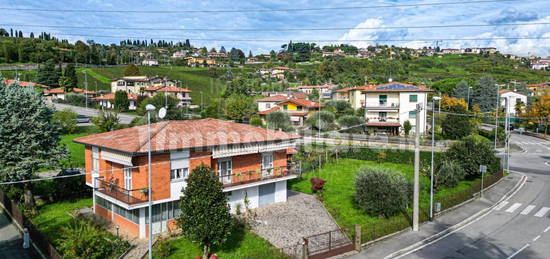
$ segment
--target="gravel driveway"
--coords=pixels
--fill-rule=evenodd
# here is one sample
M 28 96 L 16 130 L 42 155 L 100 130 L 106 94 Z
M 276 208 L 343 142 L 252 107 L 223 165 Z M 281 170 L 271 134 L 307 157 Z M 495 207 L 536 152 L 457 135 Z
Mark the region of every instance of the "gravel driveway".
M 252 230 L 264 238 L 277 247 L 281 248 L 285 248 L 302 242 L 303 238 L 309 236 L 334 230 L 339 227 L 325 209 L 321 202 L 317 200 L 314 196 L 288 190 L 288 199 L 286 203 L 278 203 L 269 205 L 256 209 L 257 217 L 257 224 L 253 224 Z

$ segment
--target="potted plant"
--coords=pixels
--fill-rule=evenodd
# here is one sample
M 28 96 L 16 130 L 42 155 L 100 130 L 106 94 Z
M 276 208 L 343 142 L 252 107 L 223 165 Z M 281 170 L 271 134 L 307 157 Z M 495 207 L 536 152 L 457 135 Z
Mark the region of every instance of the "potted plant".
M 148 187 L 144 187 L 140 189 L 140 191 L 143 195 L 147 196 L 149 192 L 149 188 Z

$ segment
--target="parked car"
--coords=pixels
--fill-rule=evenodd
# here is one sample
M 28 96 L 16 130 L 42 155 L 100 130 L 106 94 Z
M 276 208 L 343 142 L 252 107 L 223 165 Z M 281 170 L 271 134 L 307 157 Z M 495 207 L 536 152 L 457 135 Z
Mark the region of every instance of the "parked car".
M 90 122 L 90 118 L 84 115 L 77 115 L 76 121 L 78 122 L 76 123 L 86 123 Z

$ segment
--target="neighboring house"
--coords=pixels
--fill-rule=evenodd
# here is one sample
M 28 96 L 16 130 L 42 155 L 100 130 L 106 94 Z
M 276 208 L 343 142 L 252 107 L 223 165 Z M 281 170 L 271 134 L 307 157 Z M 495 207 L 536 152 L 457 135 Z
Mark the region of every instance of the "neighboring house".
M 227 54 L 223 52 L 209 52 L 208 55 L 208 57 L 213 58 L 227 58 Z
M 300 86 L 288 88 L 287 89 L 287 90 L 292 91 L 299 91 L 309 95 L 310 94 L 316 89 L 321 95 L 321 98 L 326 99 L 330 99 L 332 96 L 332 92 L 337 86 L 338 85 L 330 84 L 323 84 L 325 85 L 320 85 Z
M 386 132 L 392 135 L 397 135 L 402 133 L 401 128 L 407 119 L 413 126 L 412 133 L 416 124 L 416 116 L 420 116 L 420 133 L 424 133 L 426 129 L 426 110 L 428 93 L 433 91 L 422 85 L 417 86 L 415 85 L 397 82 L 391 82 L 380 85 L 372 85 L 336 90 L 337 98 L 347 99 L 354 109 L 364 108 L 367 121 L 367 128 L 382 132 Z M 421 104 L 423 108 L 418 115 L 416 113 L 416 104 Z
M 340 56 L 345 56 L 345 52 L 342 50 L 338 48 L 333 51 L 323 51 L 322 54 L 323 57 Z
M 187 106 L 191 105 L 192 97 L 191 99 L 190 94 L 192 91 L 186 88 L 182 88 L 174 86 L 156 85 L 145 89 L 145 92 L 148 97 L 152 97 L 153 96 L 157 93 L 162 92 L 167 96 L 174 96 L 179 101 L 177 105 L 180 106 Z
M 550 68 L 550 58 L 545 58 L 547 59 L 541 59 L 531 62 L 531 69 L 538 70 L 545 70 L 549 68 Z
M 463 51 L 464 54 L 480 54 L 482 52 L 481 48 L 477 48 L 476 47 L 472 48 L 465 48 Z
M 461 53 L 460 49 L 446 48 L 448 49 L 441 49 L 440 53 L 443 54 L 459 54 Z
M 537 96 L 550 95 L 550 82 L 546 82 L 546 83 L 535 84 L 531 84 L 527 85 L 528 89 L 531 90 L 532 94 L 535 96 Z
M 172 58 L 176 59 L 178 58 L 182 58 L 182 59 L 186 57 L 188 52 L 187 50 L 179 50 L 181 51 L 177 51 L 172 54 Z
M 258 107 L 260 111 L 258 113 L 264 122 L 265 124 L 267 115 L 272 112 L 277 111 L 282 111 L 287 113 L 290 117 L 292 124 L 296 126 L 303 126 L 305 121 L 309 115 L 319 110 L 325 105 L 317 103 L 304 99 L 298 99 L 287 97 L 283 100 L 276 102 L 269 102 L 276 99 L 274 95 L 274 97 L 263 98 L 261 102 L 258 102 Z M 260 110 L 261 103 L 265 106 L 261 108 L 265 110 Z M 265 109 L 268 105 L 272 107 L 268 109 Z M 281 97 L 277 97 L 277 99 L 282 99 Z
M 22 81 L 15 79 L 8 79 L 3 81 L 4 85 L 8 86 L 13 84 L 17 84 L 20 86 L 26 87 L 28 86 L 35 87 L 39 87 L 44 89 L 48 89 L 50 87 L 42 84 L 33 83 L 35 82 Z
M 260 95 L 269 97 L 271 96 L 282 95 L 286 97 L 289 97 L 297 99 L 307 99 L 307 95 L 306 94 L 302 92 L 285 91 L 283 92 L 261 92 L 259 93 Z
M 61 87 L 57 88 L 46 90 L 45 89 L 43 93 L 47 100 L 50 101 L 56 100 L 58 99 L 65 100 L 65 99 L 67 92 L 65 92 L 65 88 Z M 78 88 L 74 88 L 73 87 L 72 92 L 73 93 L 83 94 L 85 97 L 90 98 L 95 97 L 96 93 L 92 91 L 88 91 L 83 89 Z
M 134 76 L 124 76 L 126 77 L 111 79 L 111 92 L 114 93 L 117 91 L 124 91 L 128 93 L 140 94 L 147 88 L 157 85 L 175 86 L 175 82 L 166 78 L 160 77 L 135 76 Z
M 260 69 L 257 71 L 260 75 L 261 76 L 265 78 L 276 78 L 280 80 L 286 79 L 285 78 L 285 72 L 295 73 L 297 71 L 296 70 L 291 68 L 282 66 L 277 66 L 279 67 L 275 67 L 268 69 Z
M 501 106 L 501 107 L 505 109 L 505 112 L 509 114 L 516 115 L 516 104 L 521 102 L 522 104 L 523 102 L 522 108 L 526 106 L 527 104 L 527 96 L 523 94 L 509 90 L 500 90 Z M 510 103 L 511 104 L 507 107 L 506 103 L 509 101 Z
M 258 105 L 258 111 L 261 112 L 272 109 L 273 108 L 278 106 L 277 104 L 288 99 L 289 99 L 289 97 L 284 95 L 276 95 L 272 96 L 269 96 L 264 98 L 256 99 L 256 101 Z
M 91 98 L 92 101 L 96 101 L 99 105 L 105 108 L 110 109 L 114 108 L 115 93 L 108 93 L 110 94 L 106 94 Z M 131 110 L 136 110 L 137 108 L 138 95 L 131 93 L 127 93 L 128 97 L 128 103 L 129 101 L 128 109 Z
M 159 66 L 159 64 L 157 60 L 155 59 L 145 59 L 140 63 L 144 66 Z
M 156 234 L 176 228 L 175 221 L 181 212 L 178 204 L 189 175 L 197 166 L 204 164 L 214 171 L 228 196 L 228 204 L 233 214 L 237 208 L 243 209 L 246 196 L 251 209 L 273 203 L 287 201 L 287 181 L 295 178 L 300 174 L 289 160 L 295 151 L 296 141 L 301 137 L 293 134 L 215 119 L 202 119 L 202 120 L 168 121 L 151 124 L 152 180 L 152 191 L 148 190 L 148 126 L 139 126 L 78 138 L 73 141 L 85 145 L 85 162 L 86 184 L 93 189 L 93 210 L 95 214 L 115 224 L 124 232 L 132 236 L 143 238 L 148 236 L 147 220 L 148 194 L 152 195 L 153 206 L 152 231 Z
M 211 58 L 191 57 L 187 57 L 186 59 L 189 66 L 196 67 L 202 67 L 206 66 L 210 67 L 217 66 L 218 64 L 215 59 Z

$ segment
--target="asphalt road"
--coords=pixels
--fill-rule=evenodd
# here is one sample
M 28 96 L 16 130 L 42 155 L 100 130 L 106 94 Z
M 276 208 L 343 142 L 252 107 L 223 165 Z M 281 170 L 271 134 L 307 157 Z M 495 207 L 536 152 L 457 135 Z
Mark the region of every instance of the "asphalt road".
M 519 191 L 507 201 L 500 203 L 486 216 L 456 232 L 403 258 L 538 258 L 550 258 L 550 166 L 545 163 L 550 160 L 550 142 L 533 137 L 523 135 L 513 134 L 511 142 L 522 147 L 525 151 L 513 152 L 510 161 L 510 169 L 524 173 L 527 177 L 527 181 Z
M 21 248 L 23 243 L 21 235 L 16 226 L 11 223 L 8 218 L 4 211 L 0 207 L 0 258 L 19 259 L 23 259 L 40 258 L 32 248 L 26 249 Z
M 95 109 L 76 106 L 64 104 L 57 103 L 53 103 L 53 106 L 58 110 L 69 109 L 79 114 L 84 115 L 90 117 L 97 117 L 99 113 L 99 111 Z M 128 124 L 136 117 L 135 115 L 125 114 L 119 113 L 118 116 L 121 124 Z M 78 125 L 86 126 L 85 125 L 87 124 L 82 123 Z

